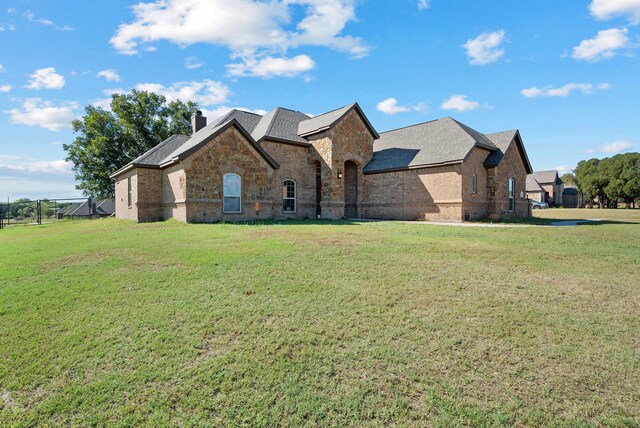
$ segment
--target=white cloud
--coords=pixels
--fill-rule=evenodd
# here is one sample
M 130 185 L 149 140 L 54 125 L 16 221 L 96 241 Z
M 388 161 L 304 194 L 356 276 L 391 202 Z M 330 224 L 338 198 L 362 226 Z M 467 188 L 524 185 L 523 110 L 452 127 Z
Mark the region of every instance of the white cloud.
M 174 83 L 168 87 L 157 83 L 143 83 L 136 85 L 135 89 L 142 91 L 147 91 L 156 93 L 165 96 L 168 101 L 180 100 L 184 102 L 191 101 L 198 103 L 201 106 L 206 106 L 218 104 L 225 102 L 231 93 L 230 89 L 223 83 L 206 79 L 202 81 L 180 82 Z
M 5 72 L 6 70 L 6 69 L 3 64 L 0 64 L 0 73 Z
M 568 173 L 572 173 L 572 172 L 574 168 L 566 165 L 559 165 L 561 166 L 557 166 L 554 168 L 553 169 L 557 171 L 560 176 L 561 176 Z
M 393 115 L 404 112 L 415 111 L 424 111 L 425 107 L 424 103 L 419 103 L 419 104 L 403 106 L 399 105 L 396 98 L 388 98 L 378 103 L 376 107 L 378 111 L 388 115 Z
M 12 89 L 12 85 L 0 85 L 0 93 L 7 93 L 11 91 Z
M 604 144 L 596 148 L 588 149 L 586 153 L 601 153 L 614 154 L 624 152 L 630 150 L 634 145 L 628 140 L 617 140 L 612 142 Z
M 233 57 L 241 57 L 244 63 L 261 62 L 271 58 L 281 60 L 288 49 L 303 46 L 322 46 L 347 53 L 356 58 L 365 57 L 371 49 L 358 37 L 343 34 L 346 24 L 356 20 L 355 11 L 356 0 L 274 0 L 267 2 L 247 0 L 158 0 L 139 3 L 132 7 L 134 17 L 133 22 L 120 25 L 110 42 L 121 54 L 136 54 L 143 45 L 162 40 L 167 40 L 183 46 L 199 43 L 208 43 L 229 48 Z M 250 71 L 243 75 L 257 75 Z M 277 53 L 279 58 L 273 58 Z
M 595 38 L 582 40 L 578 46 L 574 47 L 572 57 L 577 60 L 583 60 L 592 62 L 610 58 L 616 55 L 616 51 L 622 49 L 629 47 L 628 28 L 613 28 L 611 29 L 599 31 Z
M 418 4 L 417 5 L 419 10 L 424 10 L 430 7 L 429 0 L 418 0 Z
M 111 103 L 113 94 L 123 94 L 126 92 L 120 88 L 115 88 L 111 89 L 106 89 L 102 91 L 105 96 L 105 98 L 96 99 L 90 104 L 97 108 L 101 108 L 107 111 L 111 111 Z
M 47 26 L 53 26 L 53 22 L 51 20 L 44 18 L 35 18 L 35 14 L 27 10 L 24 14 L 25 18 L 31 22 L 32 22 L 40 24 Z
M 187 58 L 185 61 L 185 67 L 188 69 L 192 70 L 200 68 L 204 66 L 204 62 L 203 62 L 193 55 L 192 57 Z
M 504 40 L 506 34 L 504 30 L 483 33 L 473 39 L 469 39 L 463 46 L 466 50 L 466 54 L 470 59 L 470 63 L 476 65 L 484 65 L 495 62 L 504 55 L 505 51 L 501 46 Z
M 0 154 L 0 162 L 9 161 L 25 159 L 24 158 L 23 156 L 12 155 L 8 155 Z
M 53 27 L 57 30 L 63 31 L 67 31 L 74 30 L 74 28 L 66 25 L 62 26 L 55 25 L 54 22 L 46 18 L 36 18 L 34 13 L 30 11 L 25 11 L 24 16 L 28 21 L 39 24 L 47 26 Z M 15 28 L 9 28 L 12 30 Z
M 119 75 L 115 69 L 107 69 L 101 71 L 97 73 L 96 77 L 103 77 L 106 81 L 113 82 L 119 82 L 121 79 L 120 75 Z
M 64 160 L 37 160 L 14 156 L 10 157 L 4 157 L 0 154 L 0 180 L 6 187 L 7 195 L 12 200 L 23 197 L 37 198 L 50 197 L 77 197 L 80 193 L 75 189 L 75 178 L 71 169 L 72 165 Z
M 640 0 L 593 0 L 589 6 L 591 13 L 596 19 L 605 20 L 618 16 L 626 16 L 632 24 L 640 24 Z
M 23 104 L 22 109 L 14 109 L 4 112 L 9 114 L 11 123 L 16 124 L 22 124 L 30 126 L 38 126 L 53 131 L 57 131 L 71 127 L 71 122 L 78 116 L 75 112 L 78 108 L 77 102 L 68 102 L 57 106 L 50 102 L 37 98 L 29 98 Z
M 461 112 L 475 110 L 480 108 L 480 103 L 475 101 L 468 100 L 466 95 L 453 95 L 442 103 L 441 108 L 445 110 L 456 110 Z
M 4 170 L 5 174 L 8 172 L 13 172 L 15 177 L 16 173 L 40 173 L 60 175 L 68 175 L 72 174 L 72 163 L 63 160 L 43 161 L 39 161 L 27 160 L 23 157 L 13 156 L 0 156 L 0 167 Z
M 315 63 L 308 55 L 300 55 L 290 58 L 269 56 L 260 58 L 253 56 L 242 58 L 243 62 L 234 64 L 226 65 L 230 76 L 251 76 L 264 78 L 281 77 L 293 77 L 299 74 L 307 72 L 311 70 L 315 67 Z
M 594 85 L 589 83 L 569 83 L 563 86 L 555 88 L 550 86 L 539 88 L 535 86 L 521 91 L 522 95 L 528 98 L 545 97 L 567 97 L 574 91 L 578 91 L 584 94 L 591 94 L 595 91 L 600 90 L 606 90 L 610 89 L 610 84 L 606 83 L 602 83 L 598 85 Z
M 37 69 L 34 73 L 30 75 L 31 80 L 30 81 L 26 88 L 33 89 L 37 90 L 42 88 L 51 89 L 61 89 L 65 84 L 65 80 L 63 76 L 57 73 L 55 67 L 48 67 L 50 68 Z

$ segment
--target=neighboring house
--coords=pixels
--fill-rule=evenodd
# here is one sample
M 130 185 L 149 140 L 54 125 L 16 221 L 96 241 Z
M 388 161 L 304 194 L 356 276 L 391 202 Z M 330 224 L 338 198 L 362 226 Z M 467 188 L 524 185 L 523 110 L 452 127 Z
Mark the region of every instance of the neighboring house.
M 542 202 L 546 202 L 551 206 L 559 206 L 563 204 L 562 200 L 563 190 L 563 183 L 556 170 L 552 170 L 548 171 L 540 171 L 534 172 L 527 177 L 527 198 Z
M 563 190 L 562 199 L 562 204 L 564 208 L 578 208 L 580 205 L 579 193 L 578 189 L 572 187 L 568 187 Z
M 93 200 L 95 199 L 88 198 L 87 200 L 81 203 L 76 203 L 60 209 L 55 214 L 56 218 L 60 219 L 65 218 L 87 218 L 106 217 L 114 215 L 115 211 L 115 201 L 111 199 Z
M 518 130 L 485 135 L 450 118 L 446 118 L 378 134 L 357 103 L 312 118 L 300 112 L 278 108 L 264 115 L 234 110 L 209 124 L 199 111 L 193 120 L 193 136 L 174 135 L 114 173 L 116 192 L 116 217 L 141 221 L 152 221 L 173 218 L 188 222 L 230 221 L 275 218 L 359 218 L 456 221 L 485 218 L 492 214 L 502 217 L 530 216 L 529 204 L 525 196 L 525 179 L 532 170 Z

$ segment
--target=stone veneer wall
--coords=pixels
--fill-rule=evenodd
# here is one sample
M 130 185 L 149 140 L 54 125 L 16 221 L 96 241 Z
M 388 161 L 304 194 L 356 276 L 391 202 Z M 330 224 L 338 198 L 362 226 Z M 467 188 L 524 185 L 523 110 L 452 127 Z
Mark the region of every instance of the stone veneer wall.
M 527 174 L 519 146 L 514 141 L 508 147 L 500 164 L 495 168 L 488 169 L 488 180 L 487 184 L 488 188 L 489 210 L 489 214 L 497 214 L 503 218 L 529 217 L 531 212 L 529 202 L 526 198 L 526 178 Z M 509 178 L 514 178 L 515 182 L 515 210 L 509 213 L 508 186 L 508 182 Z
M 462 221 L 462 199 L 461 190 L 462 182 L 461 163 L 452 165 L 364 175 L 365 176 L 366 201 L 363 204 L 365 218 L 379 219 L 454 221 Z
M 311 148 L 307 146 L 302 146 L 265 140 L 261 143 L 262 147 L 281 167 L 273 172 L 273 218 L 281 219 L 290 218 L 315 218 L 316 207 L 315 166 L 310 157 Z M 283 187 L 283 181 L 288 179 L 294 180 L 296 184 L 296 213 L 284 213 L 282 207 Z
M 230 128 L 182 162 L 186 177 L 186 220 L 189 222 L 234 221 L 272 218 L 273 214 L 274 193 L 282 189 L 274 189 L 273 180 L 273 169 L 236 128 Z M 223 213 L 223 175 L 227 173 L 234 173 L 242 176 L 241 213 Z
M 487 171 L 484 165 L 484 162 L 491 152 L 485 148 L 474 147 L 467 156 L 461 167 L 462 173 L 462 183 L 461 187 L 463 204 L 462 215 L 462 219 L 476 220 L 484 219 L 489 215 L 488 206 Z M 472 177 L 476 173 L 477 181 L 477 192 L 473 194 Z
M 187 221 L 186 200 L 186 175 L 182 164 L 176 164 L 162 170 L 163 175 L 162 186 L 162 209 L 163 219 L 175 218 L 175 219 L 186 222 Z
M 343 117 L 341 121 L 328 131 L 314 136 L 310 139 L 315 152 L 311 156 L 311 160 L 316 160 L 315 153 L 321 159 L 322 167 L 322 218 L 337 219 L 344 217 L 344 165 L 346 161 L 353 161 L 358 167 L 358 216 L 363 218 L 363 210 L 365 182 L 363 169 L 372 157 L 374 138 L 357 111 L 353 109 Z M 342 173 L 342 178 L 338 178 L 338 172 Z

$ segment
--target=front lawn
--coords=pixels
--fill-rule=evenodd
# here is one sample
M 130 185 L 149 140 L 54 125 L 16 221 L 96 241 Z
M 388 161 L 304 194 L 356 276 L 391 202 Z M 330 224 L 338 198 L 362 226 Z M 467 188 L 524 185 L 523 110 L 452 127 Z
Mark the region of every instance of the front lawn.
M 572 227 L 485 228 L 400 223 L 294 222 L 253 225 L 187 225 L 176 222 L 140 224 L 116 220 L 75 221 L 0 230 L 0 426 L 355 426 L 640 426 L 640 226 L 625 217 L 624 222 Z M 535 215 L 547 216 L 559 210 L 542 210 Z

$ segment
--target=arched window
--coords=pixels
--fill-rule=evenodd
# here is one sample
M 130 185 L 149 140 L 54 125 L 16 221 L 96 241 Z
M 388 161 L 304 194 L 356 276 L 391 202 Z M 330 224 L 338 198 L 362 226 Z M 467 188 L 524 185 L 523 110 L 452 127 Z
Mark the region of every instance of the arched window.
M 510 178 L 508 184 L 508 188 L 509 208 L 509 212 L 513 212 L 515 209 L 515 182 L 513 178 Z
M 296 182 L 292 180 L 288 179 L 283 181 L 283 212 L 296 212 Z
M 477 193 L 477 176 L 478 175 L 474 174 L 472 176 L 472 193 L 475 194 Z
M 236 174 L 231 173 L 223 175 L 223 212 L 228 213 L 241 213 L 241 192 L 242 178 Z

